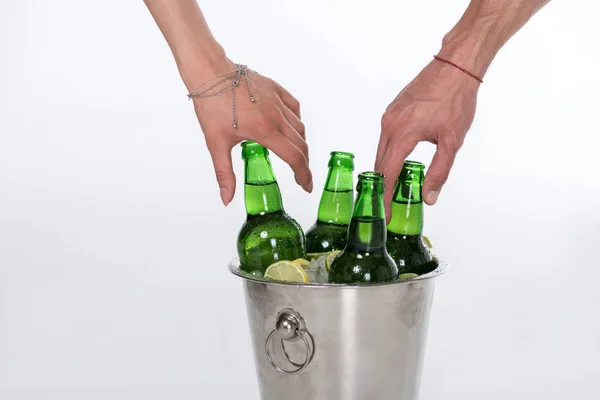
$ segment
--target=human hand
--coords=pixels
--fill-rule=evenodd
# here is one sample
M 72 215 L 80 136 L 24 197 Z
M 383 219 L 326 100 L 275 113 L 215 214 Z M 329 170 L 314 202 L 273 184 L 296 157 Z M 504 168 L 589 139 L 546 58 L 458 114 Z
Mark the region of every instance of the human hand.
M 304 125 L 301 121 L 300 104 L 290 93 L 276 82 L 250 70 L 248 76 L 255 102 L 251 101 L 244 82 L 240 82 L 236 92 L 237 129 L 233 127 L 233 117 L 232 92 L 227 92 L 215 97 L 194 98 L 194 108 L 211 155 L 223 203 L 227 206 L 233 198 L 236 186 L 236 180 L 232 165 L 231 152 L 233 147 L 244 140 L 253 140 L 270 149 L 289 165 L 295 173 L 296 182 L 309 192 L 313 189 L 312 175 L 309 166 L 309 158 Z M 218 74 L 234 70 L 237 66 L 227 58 L 195 75 L 193 80 L 200 83 Z M 191 82 L 192 78 L 185 79 Z
M 274 81 L 249 70 L 248 77 L 255 102 L 251 101 L 245 87 L 245 82 L 240 82 L 236 90 L 235 102 L 237 121 L 237 128 L 233 128 L 233 91 L 225 92 L 218 96 L 202 98 L 194 98 L 194 107 L 212 159 L 223 203 L 227 206 L 233 198 L 236 186 L 236 181 L 232 166 L 231 149 L 243 140 L 253 140 L 270 149 L 288 164 L 294 171 L 296 180 L 306 191 L 311 192 L 313 187 L 312 176 L 308 163 L 308 148 L 305 138 L 305 127 L 301 121 L 299 102 L 287 91 Z M 210 78 L 236 69 L 236 64 L 227 58 L 224 50 L 213 36 L 196 0 L 144 0 L 170 47 L 182 78 L 189 92 Z M 220 82 L 210 80 L 212 84 Z
M 396 181 L 402 168 L 403 163 L 419 142 L 427 141 L 436 145 L 437 149 L 427 172 L 423 188 L 423 196 L 425 203 L 432 205 L 436 203 L 439 194 L 448 177 L 456 156 L 474 119 L 479 82 L 456 68 L 434 59 L 414 80 L 405 87 L 388 107 L 382 118 L 382 129 L 376 157 L 375 169 L 385 175 L 385 202 L 388 221 L 391 216 L 391 202 Z

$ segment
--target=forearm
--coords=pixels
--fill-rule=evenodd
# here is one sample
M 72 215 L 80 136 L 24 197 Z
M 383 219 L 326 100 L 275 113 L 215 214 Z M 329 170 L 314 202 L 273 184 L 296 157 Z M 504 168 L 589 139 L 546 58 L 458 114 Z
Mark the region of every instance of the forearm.
M 439 55 L 448 58 L 479 76 L 483 76 L 498 52 L 507 41 L 538 11 L 551 0 L 472 0 L 469 6 L 458 23 L 454 27 L 444 38 Z
M 213 36 L 196 0 L 144 0 L 145 3 L 166 40 L 172 52 L 183 80 L 188 86 L 197 84 L 198 76 L 206 75 L 201 71 L 211 71 L 214 65 L 221 64 L 226 58 L 225 52 Z

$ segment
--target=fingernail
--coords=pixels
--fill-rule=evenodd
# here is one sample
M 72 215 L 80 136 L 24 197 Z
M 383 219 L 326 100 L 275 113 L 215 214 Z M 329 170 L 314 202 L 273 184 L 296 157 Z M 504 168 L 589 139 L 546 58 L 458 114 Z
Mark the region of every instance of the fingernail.
M 220 190 L 220 195 L 224 206 L 227 206 L 229 203 L 228 189 L 222 188 Z
M 437 202 L 439 195 L 439 191 L 432 191 L 428 193 L 427 197 L 428 203 L 433 204 L 434 204 Z
M 313 182 L 311 181 L 308 186 L 308 192 L 311 193 L 312 193 L 313 189 Z
M 300 185 L 300 183 L 296 175 L 294 177 L 297 184 Z

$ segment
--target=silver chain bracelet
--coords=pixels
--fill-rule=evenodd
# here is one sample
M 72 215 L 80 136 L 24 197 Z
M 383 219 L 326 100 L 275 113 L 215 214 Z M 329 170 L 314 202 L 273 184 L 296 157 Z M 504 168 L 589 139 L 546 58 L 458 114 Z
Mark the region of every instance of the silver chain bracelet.
M 251 102 L 255 103 L 255 99 L 252 93 L 248 76 L 248 72 L 250 71 L 246 65 L 236 64 L 236 69 L 231 71 L 214 76 L 196 87 L 187 94 L 188 99 L 214 97 L 230 91 L 232 92 L 233 128 L 237 128 L 236 90 L 242 78 L 244 79 L 248 94 Z M 199 91 L 202 87 L 218 78 L 222 78 L 217 82 L 210 85 L 210 86 Z M 233 81 L 224 88 L 218 89 L 219 85 L 225 84 L 229 81 Z M 217 91 L 211 92 L 215 87 Z

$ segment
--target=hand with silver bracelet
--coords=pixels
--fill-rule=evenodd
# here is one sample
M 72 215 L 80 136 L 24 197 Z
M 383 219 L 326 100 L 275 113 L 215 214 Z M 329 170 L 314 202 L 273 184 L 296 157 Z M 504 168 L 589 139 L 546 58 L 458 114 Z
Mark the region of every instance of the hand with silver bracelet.
M 312 175 L 308 163 L 309 159 L 304 126 L 301 119 L 299 102 L 286 90 L 276 82 L 228 59 L 224 51 L 212 35 L 196 0 L 144 0 L 147 6 L 169 45 L 177 63 L 181 76 L 189 91 L 188 96 L 194 103 L 194 108 L 211 155 L 223 202 L 226 206 L 233 198 L 236 186 L 231 157 L 231 149 L 243 140 L 254 140 L 270 149 L 289 165 L 295 173 L 296 180 L 308 193 L 313 190 Z

